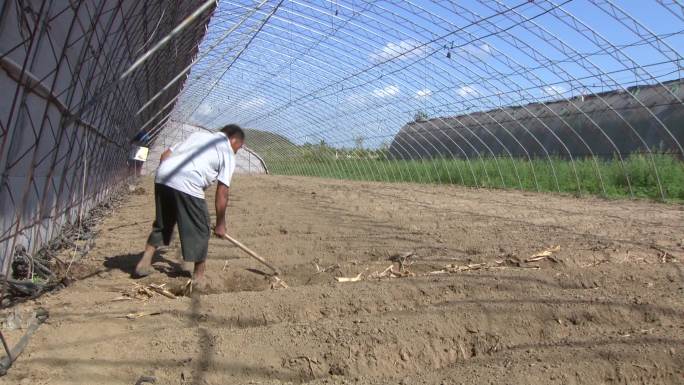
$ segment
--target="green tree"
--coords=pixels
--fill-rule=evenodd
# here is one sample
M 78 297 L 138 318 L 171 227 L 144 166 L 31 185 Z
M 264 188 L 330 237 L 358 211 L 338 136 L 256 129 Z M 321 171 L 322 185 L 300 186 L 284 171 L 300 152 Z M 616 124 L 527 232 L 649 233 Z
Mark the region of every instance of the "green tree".
M 427 112 L 423 110 L 419 110 L 414 114 L 414 118 L 413 118 L 415 122 L 422 122 L 428 120 L 429 116 Z

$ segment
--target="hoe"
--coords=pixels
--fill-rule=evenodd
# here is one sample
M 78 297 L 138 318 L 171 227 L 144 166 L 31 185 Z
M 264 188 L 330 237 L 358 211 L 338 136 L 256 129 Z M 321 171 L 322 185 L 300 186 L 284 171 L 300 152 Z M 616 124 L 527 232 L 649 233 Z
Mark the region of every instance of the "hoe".
M 227 234 L 223 234 L 223 238 L 229 241 L 252 257 L 254 258 L 272 270 L 273 274 L 268 276 L 268 277 L 271 282 L 271 287 L 274 288 L 278 287 L 278 286 L 286 288 L 288 287 L 283 280 L 278 277 L 280 273 L 279 269 L 275 267 L 255 252 L 247 247 L 243 244 L 234 238 Z

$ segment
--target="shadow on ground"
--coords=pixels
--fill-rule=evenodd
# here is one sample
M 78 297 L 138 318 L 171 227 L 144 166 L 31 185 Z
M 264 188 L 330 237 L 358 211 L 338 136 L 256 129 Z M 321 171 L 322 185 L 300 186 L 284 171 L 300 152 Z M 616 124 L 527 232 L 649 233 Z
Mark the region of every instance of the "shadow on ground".
M 170 260 L 163 255 L 164 252 L 156 252 L 152 260 L 152 265 L 155 270 L 164 274 L 171 278 L 184 277 L 191 278 L 191 272 L 184 270 L 182 264 L 178 262 Z M 119 270 L 134 277 L 135 268 L 141 257 L 141 253 L 131 254 L 133 253 L 128 253 L 105 258 L 103 266 L 109 270 Z M 160 267 L 159 262 L 166 264 L 161 266 Z

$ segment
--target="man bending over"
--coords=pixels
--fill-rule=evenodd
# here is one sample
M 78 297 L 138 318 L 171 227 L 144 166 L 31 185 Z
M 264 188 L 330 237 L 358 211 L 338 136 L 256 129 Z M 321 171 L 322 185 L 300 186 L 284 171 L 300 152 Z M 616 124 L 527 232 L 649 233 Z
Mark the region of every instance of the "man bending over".
M 146 276 L 153 272 L 151 262 L 156 249 L 163 244 L 169 245 L 174 227 L 177 223 L 183 259 L 187 262 L 194 262 L 193 281 L 195 286 L 200 289 L 206 285 L 205 278 L 206 259 L 210 234 L 210 219 L 204 192 L 214 181 L 218 181 L 215 200 L 216 218 L 214 233 L 221 238 L 226 232 L 225 215 L 231 178 L 235 168 L 235 155 L 242 146 L 245 138 L 244 131 L 237 125 L 232 124 L 224 127 L 218 132 L 198 132 L 168 149 L 161 156 L 160 165 L 156 172 L 155 193 L 156 217 L 143 254 L 135 270 L 135 276 L 140 277 Z

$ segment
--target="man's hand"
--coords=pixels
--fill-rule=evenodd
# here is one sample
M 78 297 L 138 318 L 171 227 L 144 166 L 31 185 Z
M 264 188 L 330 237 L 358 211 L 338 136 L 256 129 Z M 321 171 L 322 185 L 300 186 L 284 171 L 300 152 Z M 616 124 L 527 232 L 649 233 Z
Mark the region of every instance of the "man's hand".
M 226 225 L 225 216 L 227 204 L 228 203 L 229 187 L 219 181 L 217 185 L 216 195 L 215 199 L 216 217 L 216 225 L 214 229 L 214 234 L 222 238 L 226 233 Z
M 169 148 L 162 153 L 160 159 L 160 163 L 164 161 L 170 157 L 172 153 L 171 149 Z
M 226 233 L 225 225 L 218 225 L 214 227 L 214 234 L 220 238 L 223 238 Z

